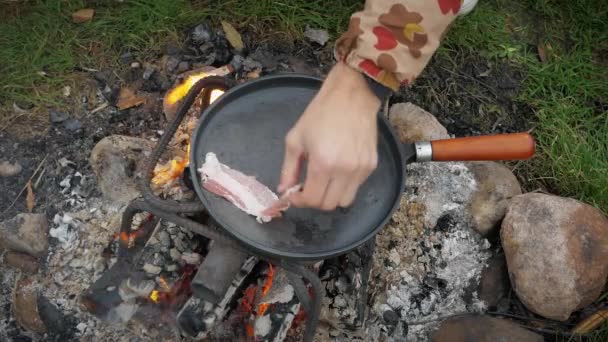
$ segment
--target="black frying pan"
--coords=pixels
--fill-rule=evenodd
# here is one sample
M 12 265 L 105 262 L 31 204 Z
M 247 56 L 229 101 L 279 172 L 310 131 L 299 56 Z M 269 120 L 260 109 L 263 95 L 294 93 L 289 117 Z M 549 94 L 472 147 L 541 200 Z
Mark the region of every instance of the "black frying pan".
M 399 204 L 404 187 L 404 167 L 407 162 L 437 160 L 489 160 L 524 159 L 533 155 L 534 143 L 529 135 L 523 134 L 457 139 L 407 145 L 401 145 L 383 115 L 378 115 L 378 150 L 379 160 L 377 169 L 361 187 L 351 208 L 327 212 L 313 209 L 291 208 L 284 213 L 283 217 L 264 224 L 258 223 L 254 217 L 244 213 L 226 200 L 204 189 L 197 169 L 201 167 L 207 152 L 215 152 L 220 162 L 256 178 L 271 189 L 275 189 L 279 180 L 284 153 L 284 138 L 321 86 L 323 79 L 295 74 L 288 74 L 263 77 L 237 86 L 227 91 L 204 111 L 194 132 L 191 143 L 190 172 L 196 192 L 211 216 L 228 233 L 245 245 L 266 256 L 302 260 L 321 260 L 345 253 L 357 247 L 375 235 L 385 224 Z

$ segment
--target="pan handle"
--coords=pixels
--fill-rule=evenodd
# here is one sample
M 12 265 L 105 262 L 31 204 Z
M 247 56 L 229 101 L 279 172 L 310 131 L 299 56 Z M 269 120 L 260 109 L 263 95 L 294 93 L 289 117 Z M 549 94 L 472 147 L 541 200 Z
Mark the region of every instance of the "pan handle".
M 531 158 L 535 152 L 535 142 L 532 136 L 528 133 L 513 133 L 511 134 L 502 134 L 490 136 L 483 136 L 436 140 L 428 142 L 419 142 L 415 143 L 415 160 L 418 162 L 433 161 L 476 161 L 499 160 L 523 160 Z

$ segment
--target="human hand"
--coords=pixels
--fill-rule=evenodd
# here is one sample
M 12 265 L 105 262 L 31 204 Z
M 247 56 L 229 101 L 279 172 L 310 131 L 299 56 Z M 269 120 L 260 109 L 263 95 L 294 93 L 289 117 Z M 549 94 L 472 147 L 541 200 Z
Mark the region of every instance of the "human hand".
M 298 183 L 303 162 L 307 161 L 307 172 L 302 191 L 289 195 L 289 202 L 296 207 L 310 207 L 329 211 L 339 207 L 347 207 L 353 202 L 359 187 L 375 169 L 377 165 L 377 114 L 381 104 L 379 99 L 370 89 L 362 74 L 340 62 L 330 71 L 319 92 L 313 99 L 292 129 L 288 132 L 285 142 L 285 154 L 278 192 L 282 193 Z

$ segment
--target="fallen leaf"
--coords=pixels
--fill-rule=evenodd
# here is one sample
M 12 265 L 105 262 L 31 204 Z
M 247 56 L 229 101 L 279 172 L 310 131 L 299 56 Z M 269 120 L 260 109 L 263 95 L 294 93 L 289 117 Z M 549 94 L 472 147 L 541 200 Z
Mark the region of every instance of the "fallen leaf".
M 133 90 L 127 87 L 121 89 L 119 95 L 116 107 L 120 110 L 122 110 L 137 106 L 143 103 L 145 99 L 135 94 Z
M 608 310 L 600 310 L 588 317 L 577 325 L 573 330 L 573 334 L 586 334 L 592 331 L 603 323 L 608 321 Z
M 327 31 L 326 30 L 318 29 L 313 29 L 308 26 L 307 26 L 305 31 L 304 34 L 308 39 L 321 45 L 324 46 L 329 39 L 329 35 Z M 414 32 L 421 32 L 419 31 L 423 29 L 419 27 L 413 27 L 412 30 L 412 37 Z
M 75 23 L 83 23 L 87 21 L 91 20 L 94 14 L 94 9 L 82 9 L 72 13 L 72 21 Z
M 538 52 L 538 58 L 539 58 L 541 63 L 547 63 L 548 58 L 547 53 L 547 48 L 543 42 L 540 42 L 536 47 L 536 48 Z
M 27 208 L 30 213 L 32 212 L 35 205 L 35 199 L 32 188 L 31 181 L 28 181 L 27 186 L 26 204 Z
M 221 21 L 222 26 L 227 39 L 230 43 L 232 47 L 239 51 L 243 49 L 244 48 L 244 44 L 242 40 L 241 36 L 235 28 L 229 23 L 225 21 Z

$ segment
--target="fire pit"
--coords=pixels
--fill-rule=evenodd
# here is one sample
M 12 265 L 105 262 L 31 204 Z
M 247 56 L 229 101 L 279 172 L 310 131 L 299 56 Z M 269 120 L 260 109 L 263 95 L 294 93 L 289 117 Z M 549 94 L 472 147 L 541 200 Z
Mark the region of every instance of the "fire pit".
M 132 201 L 124 212 L 119 233 L 105 251 L 117 257 L 115 264 L 82 295 L 82 302 L 88 311 L 105 320 L 125 322 L 136 316 L 139 321 L 177 327 L 178 333 L 195 339 L 212 338 L 253 338 L 269 341 L 283 341 L 291 330 L 306 322 L 302 338 L 311 342 L 317 325 L 321 304 L 321 282 L 317 274 L 308 268 L 311 264 L 269 258 L 246 248 L 222 232 L 207 214 L 200 202 L 181 203 L 156 197 L 150 184 L 162 184 L 177 179 L 191 189 L 193 185 L 189 180 L 188 158 L 174 159 L 162 166 L 157 166 L 159 159 L 200 91 L 204 108 L 216 98 L 219 92 L 226 89 L 227 85 L 218 83 L 204 89 L 196 83 L 186 81 L 183 86 L 193 87 L 187 91 L 179 87 L 175 90 L 182 95 L 188 94 L 167 131 L 158 143 L 148 162 L 143 183 L 144 199 Z M 148 264 L 142 265 L 142 251 L 156 232 L 178 226 L 196 234 L 187 238 L 197 242 L 195 252 L 190 255 L 185 265 L 176 270 L 179 277 L 169 280 L 159 274 L 155 281 L 147 275 L 161 272 Z M 175 104 L 176 100 L 171 97 L 168 102 Z

